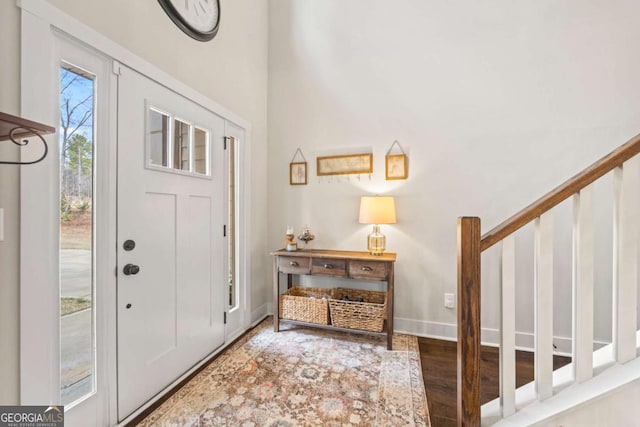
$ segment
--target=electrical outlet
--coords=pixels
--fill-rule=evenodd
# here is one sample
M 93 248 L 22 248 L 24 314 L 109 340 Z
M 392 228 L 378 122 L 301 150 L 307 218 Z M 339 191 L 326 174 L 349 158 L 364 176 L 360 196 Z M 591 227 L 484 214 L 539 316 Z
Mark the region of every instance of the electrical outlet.
M 445 293 L 444 296 L 444 307 L 447 308 L 451 309 L 455 308 L 455 294 L 451 293 Z

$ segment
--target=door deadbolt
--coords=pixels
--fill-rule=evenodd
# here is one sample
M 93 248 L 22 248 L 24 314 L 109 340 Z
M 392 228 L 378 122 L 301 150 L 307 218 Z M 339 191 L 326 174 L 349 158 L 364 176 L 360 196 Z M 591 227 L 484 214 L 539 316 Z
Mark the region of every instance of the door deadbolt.
M 123 269 L 123 273 L 126 275 L 135 275 L 139 273 L 140 269 L 140 267 L 136 265 L 132 264 L 126 264 Z
M 131 240 L 126 240 L 123 244 L 123 249 L 126 251 L 130 251 L 134 249 L 136 244 L 135 245 L 135 241 Z

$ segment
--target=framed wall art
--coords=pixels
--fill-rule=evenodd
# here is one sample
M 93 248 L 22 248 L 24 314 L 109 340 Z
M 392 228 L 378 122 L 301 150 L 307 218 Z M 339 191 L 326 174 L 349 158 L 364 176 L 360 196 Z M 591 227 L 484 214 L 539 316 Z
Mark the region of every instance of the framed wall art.
M 388 151 L 385 157 L 385 176 L 386 180 L 400 180 L 407 179 L 408 175 L 408 158 L 402 149 L 398 141 L 394 141 L 391 147 Z M 395 145 L 397 145 L 401 153 L 402 154 L 390 154 Z
M 407 156 L 403 154 L 397 155 L 385 155 L 386 165 L 385 170 L 386 176 L 386 180 L 394 180 L 407 179 L 408 172 L 407 163 Z
M 361 154 L 327 156 L 317 157 L 317 175 L 320 176 L 336 175 L 355 174 L 369 174 L 373 172 L 373 153 L 363 153 Z
M 307 162 L 290 162 L 290 185 L 307 185 Z
M 290 185 L 307 185 L 307 162 L 299 147 L 295 153 L 290 163 L 290 169 L 289 173 L 290 177 Z M 298 154 L 301 156 L 303 161 L 295 161 Z

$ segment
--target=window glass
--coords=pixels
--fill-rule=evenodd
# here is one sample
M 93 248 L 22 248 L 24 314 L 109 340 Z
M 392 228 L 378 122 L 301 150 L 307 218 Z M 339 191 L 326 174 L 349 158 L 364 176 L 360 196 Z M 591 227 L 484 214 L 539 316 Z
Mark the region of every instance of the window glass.
M 95 307 L 94 274 L 95 258 L 93 241 L 95 216 L 93 191 L 94 185 L 95 107 L 95 75 L 65 64 L 60 69 L 60 222 L 60 336 L 61 353 L 60 358 L 60 384 L 61 404 L 66 405 L 71 404 L 96 390 L 95 375 L 95 343 L 94 314 Z
M 148 141 L 147 166 L 162 166 L 167 171 L 178 171 L 210 176 L 210 131 L 200 128 L 188 123 L 188 119 L 178 119 L 173 117 L 174 112 L 163 112 L 160 108 L 149 106 L 148 111 L 147 131 Z
M 208 144 L 208 132 L 199 128 L 195 128 L 194 135 L 194 172 L 201 174 L 207 174 Z
M 229 309 L 237 308 L 236 261 L 236 169 L 237 158 L 236 158 L 237 140 L 232 137 L 227 139 L 228 144 L 227 148 L 228 154 L 227 160 L 228 164 L 228 174 L 227 178 L 228 184 L 227 194 L 228 212 L 228 216 L 227 220 L 228 224 L 228 249 L 228 286 L 228 305 Z
M 173 168 L 179 170 L 190 171 L 189 154 L 189 145 L 190 141 L 191 125 L 177 119 L 175 120 L 174 145 Z
M 149 144 L 149 161 L 151 165 L 154 165 L 168 167 L 168 156 L 170 144 L 169 135 L 170 137 L 169 128 L 171 119 L 170 116 L 157 110 L 150 108 L 149 111 L 148 122 Z

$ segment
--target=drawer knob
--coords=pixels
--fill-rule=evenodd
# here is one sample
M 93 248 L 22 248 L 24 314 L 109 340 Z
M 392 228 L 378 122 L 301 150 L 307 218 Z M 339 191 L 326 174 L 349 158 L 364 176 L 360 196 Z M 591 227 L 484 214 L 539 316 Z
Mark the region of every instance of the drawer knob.
M 325 264 L 322 266 L 326 269 L 333 269 L 333 265 L 331 264 Z
M 299 266 L 298 262 L 294 261 L 290 261 L 289 264 L 289 265 L 293 267 L 297 267 Z
M 372 270 L 372 268 L 368 266 L 362 266 L 361 269 L 361 271 L 371 272 Z

